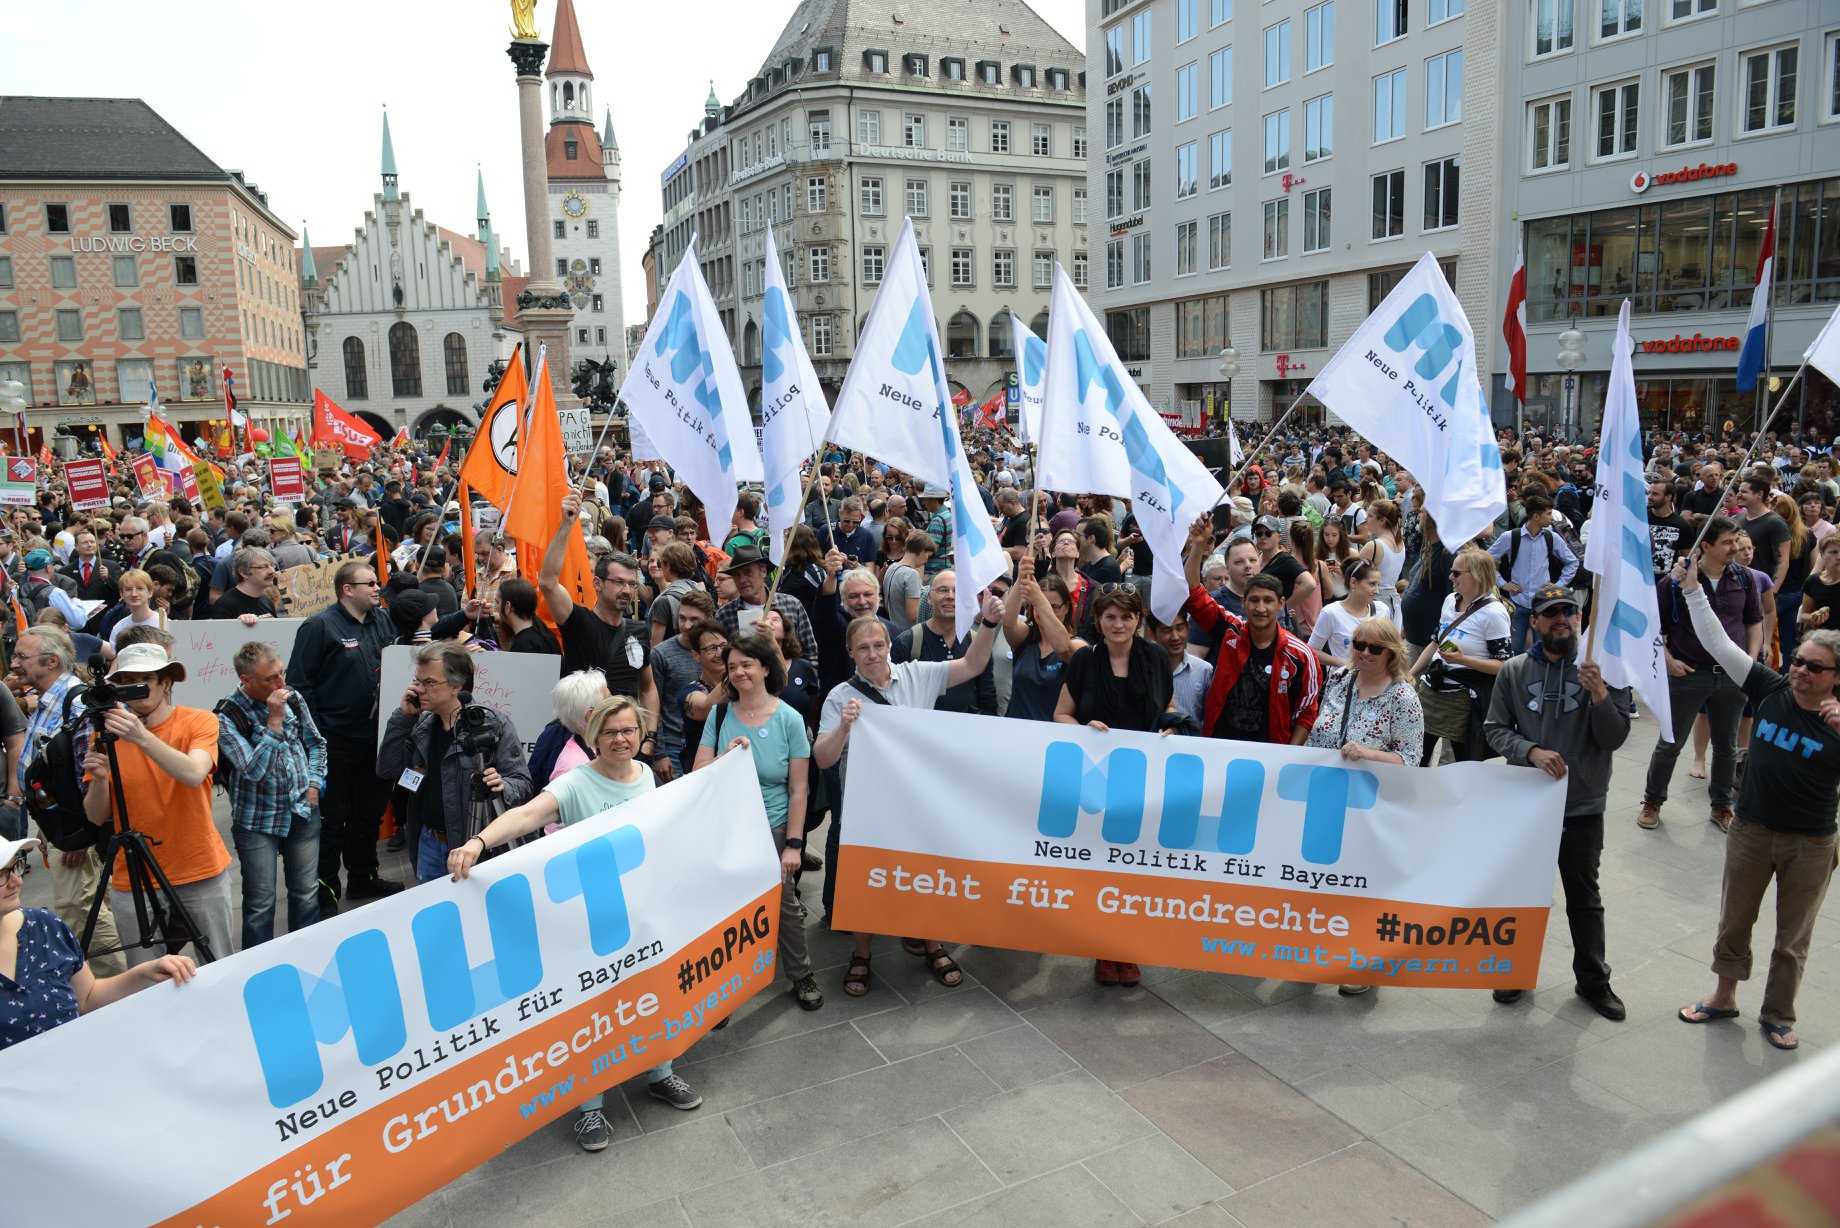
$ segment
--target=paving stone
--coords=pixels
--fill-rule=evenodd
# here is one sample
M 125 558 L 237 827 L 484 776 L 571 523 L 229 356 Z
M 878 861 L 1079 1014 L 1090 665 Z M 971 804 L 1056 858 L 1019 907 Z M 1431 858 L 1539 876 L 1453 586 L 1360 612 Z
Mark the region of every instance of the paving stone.
M 1017 1014 L 982 986 L 964 986 L 947 996 L 937 997 L 857 1021 L 853 1028 L 886 1060 L 895 1061 L 1006 1029 L 1019 1022 Z
M 1090 1173 L 1077 1165 L 1060 1169 L 964 1205 L 941 1211 L 915 1222 L 928 1228 L 1135 1228 L 1141 1220 Z
M 946 1121 L 999 1179 L 1010 1185 L 1154 1133 L 1150 1123 L 1085 1071 L 1076 1071 L 972 1103 L 943 1114 Z
M 1100 1179 L 1110 1191 L 1148 1223 L 1158 1223 L 1232 1193 L 1233 1188 L 1166 1136 L 1158 1133 L 1084 1160 L 1084 1167 Z
M 1365 1141 L 1222 1199 L 1221 1206 L 1247 1228 L 1288 1228 L 1300 1224 L 1335 1225 L 1339 1228 L 1392 1228 L 1401 1223 L 1417 1228 L 1473 1228 L 1488 1222 L 1488 1217 L 1379 1146 Z
M 1219 1038 L 1149 990 L 1141 987 L 1051 1004 L 1027 1012 L 1025 1018 L 1109 1087 L 1120 1088 L 1219 1056 L 1228 1050 Z
M 983 1072 L 1001 1087 L 1008 1090 L 1055 1076 L 1078 1067 L 1075 1061 L 1031 1024 L 1020 1022 L 1014 1026 L 959 1045 L 959 1050 L 976 1063 Z
M 702 1044 L 674 1064 L 674 1070 L 706 1098 L 702 1106 L 688 1114 L 650 1097 L 642 1080 L 631 1080 L 621 1088 L 633 1116 L 643 1130 L 671 1129 L 698 1115 L 718 1115 L 726 1111 L 885 1064 L 885 1059 L 845 1021 L 827 1027 L 795 1035 L 788 1039 L 706 1057 L 701 1055 Z

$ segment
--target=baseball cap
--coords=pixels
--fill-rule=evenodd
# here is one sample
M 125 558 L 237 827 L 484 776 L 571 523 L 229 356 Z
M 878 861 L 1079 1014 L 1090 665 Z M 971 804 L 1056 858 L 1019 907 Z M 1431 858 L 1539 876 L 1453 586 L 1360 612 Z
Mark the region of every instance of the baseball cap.
M 158 644 L 142 642 L 130 645 L 119 652 L 112 669 L 107 676 L 112 683 L 125 673 L 169 673 L 174 681 L 185 681 L 186 669 L 183 664 L 172 660 L 164 647 Z
M 41 548 L 29 551 L 25 556 L 24 561 L 25 567 L 29 570 L 37 570 L 51 564 L 52 555 L 50 551 Z
M 1254 531 L 1264 530 L 1276 534 L 1281 534 L 1285 531 L 1283 522 L 1277 515 L 1260 515 L 1254 523 Z
M 1556 583 L 1549 583 L 1537 589 L 1531 599 L 1531 611 L 1536 614 L 1546 613 L 1550 607 L 1563 604 L 1577 607 L 1578 601 L 1576 593 L 1571 589 Z
M 41 841 L 36 838 L 28 837 L 18 840 L 0 841 L 0 867 L 10 866 L 18 856 L 35 848 L 41 847 Z

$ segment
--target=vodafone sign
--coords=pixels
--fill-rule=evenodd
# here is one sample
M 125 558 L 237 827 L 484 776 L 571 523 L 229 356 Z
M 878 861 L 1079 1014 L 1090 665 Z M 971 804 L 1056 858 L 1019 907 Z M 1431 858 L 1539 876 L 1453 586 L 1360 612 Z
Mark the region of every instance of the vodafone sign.
M 1632 176 L 1630 183 L 1632 193 L 1641 194 L 1651 186 L 1668 186 L 1737 174 L 1738 167 L 1737 163 L 1709 164 L 1703 162 L 1695 167 L 1682 167 L 1679 171 L 1653 172 L 1638 169 Z

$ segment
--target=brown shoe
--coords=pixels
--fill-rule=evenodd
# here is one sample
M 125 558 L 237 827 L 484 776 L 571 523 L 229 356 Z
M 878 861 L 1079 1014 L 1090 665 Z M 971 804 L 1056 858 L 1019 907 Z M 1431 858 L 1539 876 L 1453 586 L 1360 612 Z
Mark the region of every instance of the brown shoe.
M 1644 802 L 1637 819 L 1638 826 L 1646 830 L 1653 830 L 1659 826 L 1661 806 L 1657 803 Z
M 1734 816 L 1733 810 L 1729 807 L 1716 806 L 1711 809 L 1709 821 L 1719 828 L 1722 832 L 1729 833 Z

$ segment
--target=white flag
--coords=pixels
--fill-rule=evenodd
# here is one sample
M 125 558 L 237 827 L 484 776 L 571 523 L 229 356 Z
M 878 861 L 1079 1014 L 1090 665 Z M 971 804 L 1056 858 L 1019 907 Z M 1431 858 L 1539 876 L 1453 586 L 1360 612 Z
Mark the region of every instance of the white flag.
M 635 456 L 641 431 L 658 458 L 666 461 L 704 505 L 711 533 L 723 534 L 732 520 L 738 483 L 763 480 L 761 458 L 733 352 L 698 266 L 693 238 L 659 300 L 658 309 L 619 393 L 635 423 Z
M 1648 521 L 1642 437 L 1633 372 L 1629 326 L 1630 306 L 1626 299 L 1621 310 L 1602 422 L 1596 493 L 1583 565 L 1598 578 L 1591 620 L 1597 626 L 1595 656 L 1608 686 L 1630 686 L 1657 716 L 1664 741 L 1675 740 Z
M 1506 508 L 1505 479 L 1477 372 L 1473 330 L 1432 255 L 1427 252 L 1308 386 L 1308 391 L 1417 477 L 1444 543 L 1464 543 L 1484 531 Z
M 1232 468 L 1237 469 L 1244 462 L 1244 455 L 1238 434 L 1238 429 L 1229 417 L 1226 426 L 1230 447 L 1229 461 Z
M 830 420 L 829 408 L 803 342 L 787 291 L 771 222 L 766 237 L 762 362 L 763 372 L 761 445 L 765 484 L 770 557 L 775 565 L 782 563 L 788 531 L 801 521 L 802 469 L 826 435 Z
M 1840 309 L 1838 307 L 1805 353 L 1806 361 L 1824 373 L 1830 380 L 1840 383 Z
M 1221 499 L 1222 489 L 1199 459 L 1179 441 L 1124 369 L 1105 331 L 1058 263 L 1051 302 L 1042 436 L 1038 441 L 1039 485 L 1045 489 L 1106 494 L 1129 499 L 1141 533 L 1154 555 L 1153 613 L 1167 623 L 1187 598 L 1182 559 L 1188 527 Z
M 957 586 L 956 626 L 960 636 L 968 632 L 978 616 L 976 594 L 1008 569 L 1008 556 L 1003 552 L 964 453 L 919 252 L 909 218 L 903 225 L 869 313 L 833 413 L 828 438 L 839 445 L 856 449 L 949 491 L 953 517 L 953 561 Z
M 1019 383 L 1019 426 L 1021 438 L 1026 442 L 1037 442 L 1040 436 L 1046 361 L 1046 343 L 1036 335 L 1012 312 L 1010 316 Z

